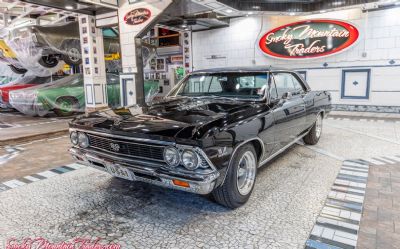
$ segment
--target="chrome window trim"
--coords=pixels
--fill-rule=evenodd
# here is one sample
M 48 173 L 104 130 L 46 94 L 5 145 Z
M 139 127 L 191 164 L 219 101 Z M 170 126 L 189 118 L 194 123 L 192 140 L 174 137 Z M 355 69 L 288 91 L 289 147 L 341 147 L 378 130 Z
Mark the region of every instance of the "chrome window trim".
M 260 167 L 264 165 L 283 152 L 291 146 L 296 143 L 300 140 L 305 136 L 307 135 L 307 131 L 305 134 L 298 137 L 288 144 L 283 147 L 273 154 L 266 159 L 259 163 L 258 167 Z
M 195 98 L 199 96 L 193 96 L 177 95 L 177 92 L 173 95 L 171 94 L 175 91 L 180 91 L 183 86 L 183 82 L 184 82 L 190 77 L 194 75 L 205 75 L 225 73 L 266 73 L 269 79 L 271 74 L 272 74 L 270 70 L 265 71 L 265 70 L 250 71 L 244 70 L 239 70 L 235 72 L 233 71 L 228 71 L 210 72 L 206 72 L 202 71 L 198 72 L 194 72 L 187 75 L 180 81 L 175 86 L 165 97 L 166 98 L 175 98 L 180 97 Z M 237 98 L 232 97 L 233 100 L 240 101 L 257 102 L 261 102 L 265 101 L 267 97 L 265 93 L 261 98 Z M 266 86 L 269 87 L 268 81 L 266 85 Z M 225 96 L 220 96 L 223 97 Z

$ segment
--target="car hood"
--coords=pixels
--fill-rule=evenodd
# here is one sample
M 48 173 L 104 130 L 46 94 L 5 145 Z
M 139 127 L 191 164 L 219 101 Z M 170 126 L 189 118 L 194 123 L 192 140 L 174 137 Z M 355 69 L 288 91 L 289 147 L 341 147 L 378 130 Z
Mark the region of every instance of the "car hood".
M 221 128 L 253 116 L 262 108 L 269 108 L 264 104 L 253 102 L 249 102 L 234 100 L 206 98 L 208 99 L 180 98 L 173 98 L 157 103 L 148 108 L 136 107 L 125 109 L 108 110 L 80 116 L 70 123 L 71 127 L 98 130 L 100 130 L 111 133 L 122 133 L 129 136 L 155 136 L 159 139 L 169 138 L 176 139 L 200 139 L 209 136 L 211 136 Z

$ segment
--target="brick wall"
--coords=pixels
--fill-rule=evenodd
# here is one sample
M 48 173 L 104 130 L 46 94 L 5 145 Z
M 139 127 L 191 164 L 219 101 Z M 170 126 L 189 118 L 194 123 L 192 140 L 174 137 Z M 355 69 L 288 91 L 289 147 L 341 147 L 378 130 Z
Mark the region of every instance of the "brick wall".
M 363 13 L 360 9 L 345 10 L 305 16 L 255 16 L 233 19 L 229 28 L 193 33 L 193 62 L 194 70 L 215 67 L 264 65 L 271 65 L 307 71 L 307 80 L 314 90 L 328 90 L 332 92 L 334 104 L 343 105 L 399 106 L 400 106 L 400 8 Z M 328 18 L 348 21 L 357 26 L 360 32 L 360 37 L 356 45 L 341 53 L 322 58 L 301 60 L 292 60 L 274 59 L 263 54 L 258 47 L 259 38 L 268 31 L 276 27 L 292 22 L 311 18 Z M 358 68 L 369 69 L 371 70 L 369 99 L 364 100 L 354 99 L 341 99 L 342 75 L 342 70 Z M 327 63 L 327 68 L 323 65 Z

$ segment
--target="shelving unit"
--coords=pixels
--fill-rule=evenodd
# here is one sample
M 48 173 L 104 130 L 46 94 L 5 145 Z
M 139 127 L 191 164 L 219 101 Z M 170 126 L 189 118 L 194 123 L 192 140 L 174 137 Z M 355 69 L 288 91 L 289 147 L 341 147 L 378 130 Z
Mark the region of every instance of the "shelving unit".
M 184 48 L 188 46 L 185 45 L 185 41 L 188 36 L 188 32 L 184 32 L 173 30 L 163 27 L 156 27 L 147 34 L 147 36 L 144 41 L 156 47 L 157 47 L 157 56 L 148 62 L 144 70 L 145 76 L 145 80 L 159 80 L 160 92 L 157 97 L 161 97 L 168 93 L 172 88 L 182 77 L 181 72 L 186 72 L 185 63 L 185 56 L 187 53 Z

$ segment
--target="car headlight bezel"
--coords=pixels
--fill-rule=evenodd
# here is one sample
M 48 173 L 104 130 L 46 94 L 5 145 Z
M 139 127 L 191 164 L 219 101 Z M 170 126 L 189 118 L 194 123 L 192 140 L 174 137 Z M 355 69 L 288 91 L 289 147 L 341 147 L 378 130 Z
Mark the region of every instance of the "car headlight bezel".
M 181 160 L 180 159 L 180 154 L 177 148 L 170 146 L 169 146 L 165 148 L 163 154 L 164 161 L 168 164 L 167 165 L 174 168 L 180 165 Z M 176 159 L 172 161 L 167 158 L 167 157 L 171 155 L 175 156 Z M 169 153 L 171 154 L 168 154 Z
M 193 150 L 189 149 L 185 149 L 181 154 L 181 161 L 183 166 L 188 170 L 194 171 L 195 170 L 199 168 L 201 161 L 199 155 Z
M 82 148 L 88 148 L 89 146 L 89 139 L 87 135 L 85 133 L 79 132 L 78 135 L 78 145 Z
M 77 145 L 79 144 L 78 133 L 74 131 L 70 133 L 70 138 L 71 142 L 73 145 Z

